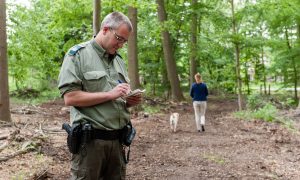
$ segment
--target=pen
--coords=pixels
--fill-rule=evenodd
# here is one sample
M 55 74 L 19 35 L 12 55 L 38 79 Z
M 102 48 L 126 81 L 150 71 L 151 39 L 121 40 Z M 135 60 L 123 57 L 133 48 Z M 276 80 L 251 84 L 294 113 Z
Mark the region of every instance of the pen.
M 123 101 L 124 102 L 126 103 L 126 101 L 124 97 L 120 97 Z M 124 83 L 120 80 L 118 80 L 118 82 L 119 84 Z

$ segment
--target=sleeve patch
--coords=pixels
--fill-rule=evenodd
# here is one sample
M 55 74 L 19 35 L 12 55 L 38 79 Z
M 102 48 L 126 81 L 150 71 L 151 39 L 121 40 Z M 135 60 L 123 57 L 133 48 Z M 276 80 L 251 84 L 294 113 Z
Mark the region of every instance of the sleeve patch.
M 80 45 L 76 45 L 71 48 L 68 53 L 68 54 L 73 56 L 81 49 L 85 47 L 84 45 L 78 44 Z

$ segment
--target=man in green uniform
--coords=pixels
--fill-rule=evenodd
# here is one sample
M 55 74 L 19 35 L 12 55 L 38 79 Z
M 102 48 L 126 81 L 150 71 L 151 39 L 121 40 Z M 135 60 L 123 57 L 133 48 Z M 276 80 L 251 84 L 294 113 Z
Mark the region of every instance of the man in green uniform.
M 77 154 L 72 154 L 71 171 L 72 179 L 106 180 L 125 179 L 126 166 L 124 160 L 123 152 L 123 147 L 119 140 L 121 129 L 129 123 L 130 117 L 128 107 L 135 106 L 141 102 L 141 95 L 132 96 L 129 98 L 122 98 L 131 91 L 129 84 L 128 74 L 124 63 L 121 57 L 117 52 L 127 41 L 132 31 L 132 26 L 129 18 L 119 12 L 114 12 L 107 15 L 102 22 L 99 33 L 90 41 L 75 46 L 70 49 L 66 55 L 59 75 L 59 83 L 58 87 L 66 105 L 71 106 L 70 115 L 72 124 L 80 123 L 81 124 L 91 124 L 94 131 L 93 139 L 82 147 Z

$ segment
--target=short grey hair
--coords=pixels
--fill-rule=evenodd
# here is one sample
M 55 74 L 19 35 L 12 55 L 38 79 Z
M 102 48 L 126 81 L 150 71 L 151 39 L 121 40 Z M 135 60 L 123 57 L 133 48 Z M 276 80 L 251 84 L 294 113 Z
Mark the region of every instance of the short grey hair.
M 103 29 L 105 27 L 109 27 L 113 29 L 117 29 L 120 25 L 125 24 L 127 25 L 129 32 L 131 32 L 133 28 L 131 22 L 127 16 L 120 12 L 113 12 L 109 14 L 103 19 L 100 29 Z

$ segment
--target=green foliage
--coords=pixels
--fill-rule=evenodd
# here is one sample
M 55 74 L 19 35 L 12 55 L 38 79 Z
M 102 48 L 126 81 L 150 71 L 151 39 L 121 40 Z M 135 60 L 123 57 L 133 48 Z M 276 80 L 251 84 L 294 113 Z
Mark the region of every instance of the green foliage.
M 247 97 L 247 109 L 254 110 L 258 109 L 265 106 L 268 101 L 266 96 L 263 96 L 259 94 L 252 94 L 248 96 Z
M 26 173 L 22 171 L 18 171 L 18 173 L 10 178 L 12 178 L 12 180 L 21 180 L 25 179 L 26 175 Z
M 11 97 L 10 98 L 12 103 L 21 104 L 40 104 L 47 101 L 54 100 L 60 97 L 59 91 L 56 88 L 51 90 L 46 90 L 40 91 L 33 89 L 25 89 L 13 91 L 10 94 Z
M 221 88 L 227 92 L 232 93 L 236 92 L 235 91 L 235 83 L 229 80 L 228 81 L 224 81 L 219 84 L 224 88 Z
M 287 98 L 285 102 L 283 102 L 283 106 L 288 107 L 296 107 L 298 105 L 294 98 Z
M 58 1 L 35 0 L 31 1 L 32 6 L 28 8 L 16 5 L 9 5 L 9 12 L 10 22 L 8 25 L 10 30 L 8 33 L 9 74 L 14 79 L 17 88 L 29 88 L 32 81 L 40 82 L 41 83 L 46 80 L 56 79 L 63 56 L 68 49 L 77 43 L 91 36 L 91 9 L 87 8 L 89 4 L 81 1 L 74 2 L 70 0 Z M 89 26 L 84 25 L 89 23 Z
M 45 16 L 44 10 L 42 5 L 40 6 L 38 5 L 32 9 L 27 9 L 23 7 L 19 6 L 14 7 L 17 9 L 11 11 L 11 24 L 9 24 L 9 28 L 13 30 L 8 33 L 9 41 L 8 40 L 9 68 L 9 73 L 14 79 L 18 85 L 18 87 L 22 87 L 27 86 L 29 77 L 34 77 L 34 79 L 45 79 L 49 77 L 53 77 L 57 75 L 58 71 L 58 66 L 57 62 L 53 61 L 56 56 L 58 56 L 59 51 L 55 47 L 55 40 L 52 38 L 48 28 L 49 17 Z
M 278 111 L 275 106 L 272 106 L 274 105 L 267 103 L 269 104 L 267 104 L 253 113 L 253 118 L 257 119 L 261 119 L 265 121 L 271 122 L 275 120 L 276 119 L 278 115 Z
M 145 110 L 143 111 L 150 114 L 156 114 L 160 112 L 161 108 L 159 105 L 154 106 L 150 105 L 144 105 L 141 107 Z
M 280 123 L 284 126 L 289 129 L 295 129 L 293 121 L 282 117 L 282 116 L 279 115 L 279 110 L 273 105 L 269 103 L 267 103 L 267 104 L 257 110 L 251 111 L 252 110 L 239 111 L 234 113 L 235 117 L 245 120 L 252 120 L 256 119 L 257 120 L 261 120 L 269 122 L 276 122 Z
M 279 119 L 278 122 L 282 124 L 283 124 L 284 127 L 293 131 L 297 132 L 298 131 L 295 126 L 294 123 L 294 121 L 289 119 Z
M 248 110 L 244 110 L 242 111 L 238 111 L 234 112 L 234 116 L 237 118 L 244 120 L 250 121 L 254 119 L 253 118 L 252 111 Z
M 243 87 L 247 82 L 246 74 L 248 69 L 254 68 L 255 76 L 254 82 L 258 84 L 263 83 L 265 74 L 268 78 L 276 76 L 284 77 L 284 85 L 294 85 L 300 74 L 300 40 L 298 27 L 300 23 L 300 4 L 298 0 L 280 0 L 276 1 L 264 0 L 253 3 L 249 1 L 239 2 L 235 10 L 237 33 L 232 34 L 232 15 L 229 2 L 215 0 L 198 2 L 197 6 L 192 6 L 190 1 L 179 0 L 175 1 L 164 1 L 168 18 L 164 28 L 170 32 L 172 46 L 182 89 L 189 90 L 189 62 L 191 54 L 191 16 L 195 13 L 198 17 L 196 68 L 202 75 L 210 90 L 225 93 L 236 93 L 235 56 L 234 43 L 238 43 L 241 48 L 240 56 Z M 14 84 L 13 90 L 35 89 L 40 92 L 55 88 L 58 72 L 64 56 L 68 49 L 76 44 L 89 40 L 92 36 L 92 21 L 93 1 L 67 0 L 50 1 L 46 0 L 31 0 L 31 6 L 25 7 L 13 4 L 8 4 L 8 44 L 9 74 Z M 170 88 L 166 73 L 166 68 L 161 37 L 161 31 L 157 15 L 157 5 L 155 1 L 130 0 L 101 0 L 101 18 L 112 11 L 120 11 L 127 15 L 128 5 L 136 7 L 138 11 L 138 45 L 139 73 L 146 83 L 142 83 L 150 94 L 163 95 Z M 248 107 L 252 109 L 259 109 L 266 105 L 263 100 L 255 97 L 249 97 Z M 286 107 L 296 102 L 294 97 L 280 102 L 281 106 Z M 122 56 L 126 59 L 127 55 L 126 46 L 121 51 Z M 261 61 L 262 56 L 266 60 L 264 65 Z M 266 98 L 269 103 L 271 98 Z
M 268 95 L 256 94 L 256 93 L 248 95 L 247 98 L 247 104 L 246 102 L 247 109 L 252 110 L 256 110 L 261 108 L 267 105 L 267 104 L 271 104 L 277 108 L 280 109 L 288 109 L 296 107 L 297 104 L 296 103 L 294 99 L 295 98 L 292 98 L 291 94 L 287 94 L 285 90 L 281 93 L 277 92 L 276 94 Z
M 269 122 L 273 122 L 275 120 L 279 120 L 278 113 L 277 113 L 278 111 L 276 107 L 269 103 L 264 106 L 260 108 L 257 110 L 251 111 L 249 110 L 236 112 L 235 115 L 236 117 L 247 120 L 257 119 L 262 120 Z

